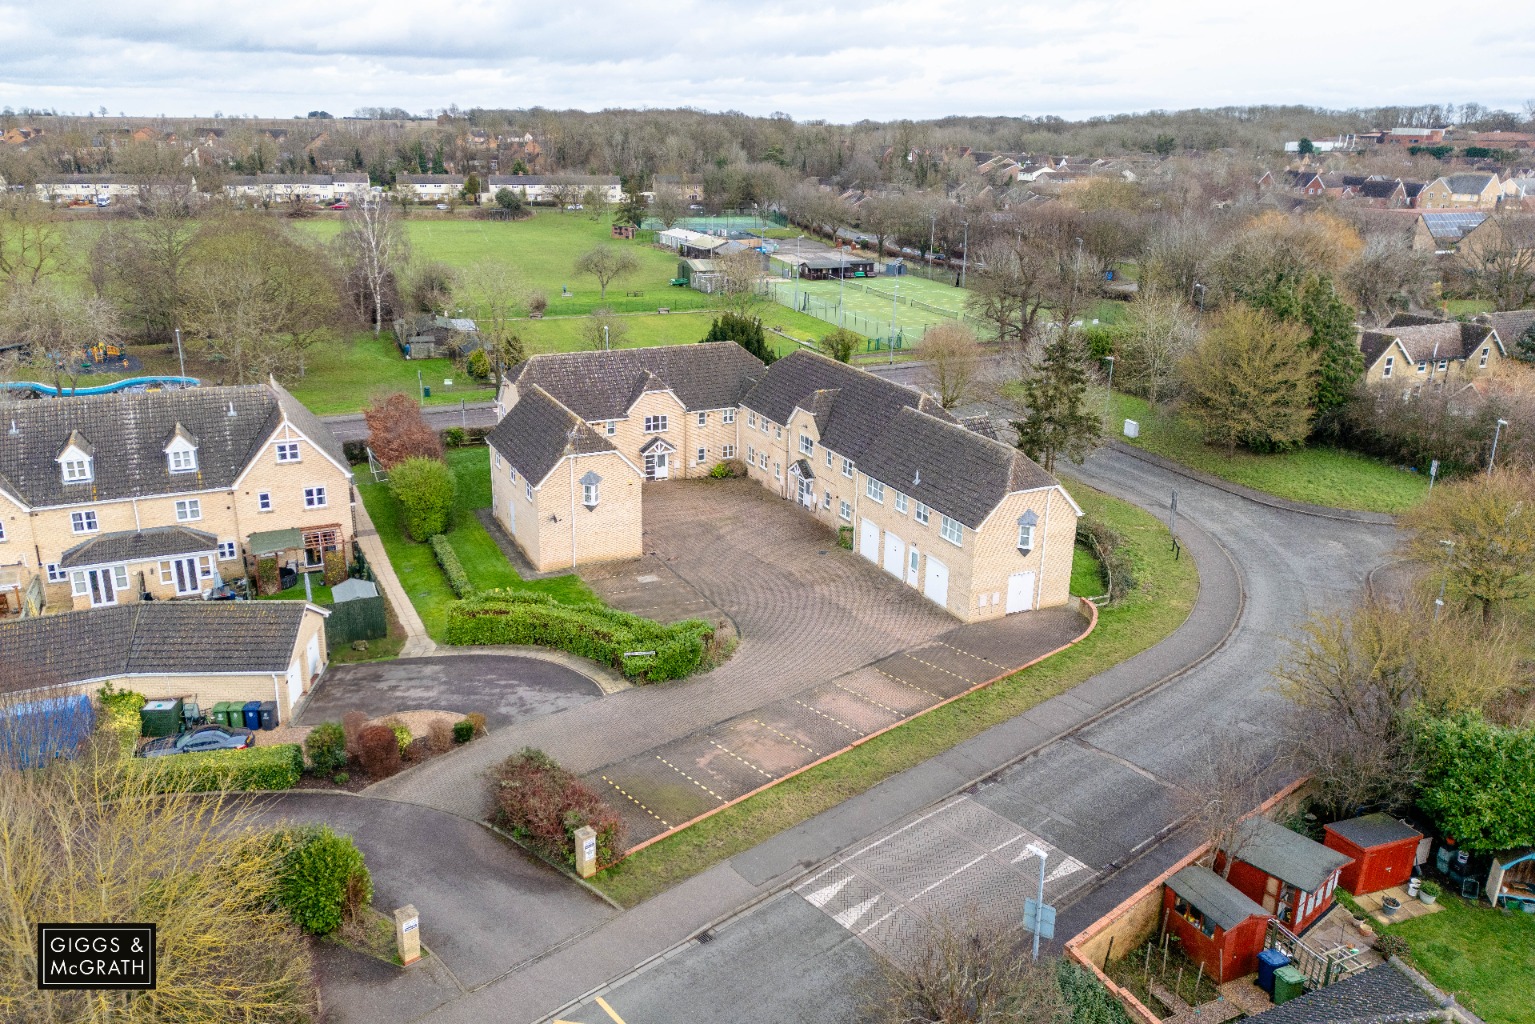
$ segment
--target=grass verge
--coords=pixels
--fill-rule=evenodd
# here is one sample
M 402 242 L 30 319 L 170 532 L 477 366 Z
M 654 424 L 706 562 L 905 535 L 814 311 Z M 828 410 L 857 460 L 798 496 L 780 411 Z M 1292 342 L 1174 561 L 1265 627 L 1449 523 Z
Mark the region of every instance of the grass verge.
M 1097 627 L 1087 639 L 1044 662 L 919 717 L 642 850 L 592 879 L 596 886 L 621 905 L 629 908 L 716 864 L 873 787 L 880 782 L 1017 715 L 1155 644 L 1176 629 L 1191 611 L 1198 591 L 1198 576 L 1191 559 L 1174 560 L 1166 526 L 1136 507 L 1073 481 L 1071 491 L 1083 508 L 1123 534 L 1141 586 L 1119 605 L 1102 609 Z
M 578 577 L 571 575 L 523 581 L 476 516 L 474 511 L 491 506 L 488 448 L 471 447 L 449 451 L 446 457 L 458 484 L 452 527 L 446 534 L 476 589 L 502 589 L 546 594 L 562 602 L 593 602 L 597 599 Z M 442 641 L 448 607 L 457 599 L 437 563 L 429 545 L 412 541 L 404 533 L 397 505 L 386 484 L 359 481 L 357 487 L 392 564 L 430 636 Z
M 1386 931 L 1403 937 L 1409 942 L 1409 959 L 1433 981 L 1490 1024 L 1535 1024 L 1535 1000 L 1531 993 L 1531 979 L 1535 977 L 1535 915 L 1474 906 L 1449 893 L 1440 896 L 1443 911 L 1390 926 Z
M 1333 448 L 1312 446 L 1284 453 L 1260 455 L 1240 451 L 1230 457 L 1222 450 L 1206 446 L 1198 429 L 1190 421 L 1156 409 L 1143 399 L 1115 393 L 1111 434 L 1126 442 L 1224 480 L 1295 501 L 1330 507 L 1395 514 L 1414 506 L 1427 492 L 1427 481 L 1421 476 L 1359 454 Z M 1122 422 L 1128 418 L 1140 423 L 1140 436 L 1134 439 L 1122 438 Z

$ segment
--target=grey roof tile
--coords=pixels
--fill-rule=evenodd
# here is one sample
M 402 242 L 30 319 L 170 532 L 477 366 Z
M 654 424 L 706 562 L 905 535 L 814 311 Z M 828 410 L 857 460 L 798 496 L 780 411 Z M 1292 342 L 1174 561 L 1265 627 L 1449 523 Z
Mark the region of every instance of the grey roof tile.
M 488 444 L 534 485 L 538 485 L 570 450 L 577 455 L 616 450 L 615 446 L 537 384 L 526 387 L 519 400 L 486 438 Z
M 1421 839 L 1421 833 L 1402 822 L 1384 813 L 1373 813 L 1328 824 L 1326 828 L 1362 848 L 1366 849 L 1376 846 L 1399 842 L 1406 839 Z
M 42 681 L 65 683 L 136 674 L 286 673 L 307 604 L 291 601 L 225 602 L 146 602 L 44 616 L 0 623 L 0 693 L 35 685 Z
M 1445 1009 L 1393 960 L 1306 994 L 1251 1018 L 1262 1024 L 1405 1024 L 1443 1019 Z
M 59 564 L 65 568 L 70 568 L 156 559 L 180 555 L 211 553 L 216 551 L 218 540 L 214 535 L 180 526 L 171 526 L 103 534 L 71 547 L 62 554 Z
M 653 375 L 675 394 L 689 412 L 736 406 L 747 389 L 763 372 L 762 363 L 734 342 L 709 343 L 593 352 L 537 354 L 512 369 L 508 379 L 520 388 L 535 383 L 581 418 L 592 421 L 624 418 Z

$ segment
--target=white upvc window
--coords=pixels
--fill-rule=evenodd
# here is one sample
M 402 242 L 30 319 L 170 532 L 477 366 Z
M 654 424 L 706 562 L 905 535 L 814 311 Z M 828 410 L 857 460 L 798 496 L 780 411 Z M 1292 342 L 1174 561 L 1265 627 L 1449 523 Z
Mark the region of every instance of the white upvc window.
M 1387 356 L 1384 363 L 1382 374 L 1383 378 L 1388 378 L 1392 376 L 1394 367 L 1395 356 Z
M 1017 546 L 1021 553 L 1027 555 L 1033 550 L 1035 527 L 1033 523 L 1024 523 L 1019 525 L 1018 539 Z
M 1437 369 L 1441 372 L 1446 371 L 1448 366 L 1448 359 L 1444 360 L 1440 360 Z
M 281 464 L 301 462 L 300 445 L 295 441 L 284 441 L 276 443 L 276 461 Z
M 68 577 L 68 573 L 57 563 L 48 563 L 45 568 L 47 578 L 50 583 L 57 583 L 65 581 Z
M 273 509 L 273 501 L 270 492 L 263 491 L 257 493 L 257 498 L 258 512 L 271 512 Z
M 722 411 L 722 422 L 726 424 L 734 424 L 736 417 L 736 410 L 732 408 L 727 408 Z
M 759 465 L 763 470 L 767 469 L 769 458 L 768 452 L 765 450 L 759 453 Z
M 175 515 L 177 522 L 189 522 L 201 520 L 200 499 L 182 499 L 175 502 Z
M 90 458 L 66 459 L 61 464 L 64 483 L 89 482 L 92 478 L 92 467 Z
M 0 542 L 5 542 L 7 539 L 6 533 L 3 521 L 0 521 Z
M 825 462 L 827 467 L 830 468 L 833 466 L 833 452 L 829 449 L 825 449 Z
M 755 414 L 749 411 L 747 421 L 748 428 L 755 429 L 757 425 L 757 418 Z
M 725 444 L 722 449 L 722 457 L 726 459 L 731 459 L 735 457 L 736 451 L 736 446 L 732 444 Z
M 233 560 L 237 557 L 238 549 L 238 544 L 234 541 L 220 541 L 217 550 L 218 557 L 220 561 L 228 561 Z
M 707 447 L 701 446 L 696 449 L 696 464 L 700 465 L 704 464 L 707 459 Z
M 823 494 L 823 503 L 822 507 L 827 510 L 831 510 L 833 499 L 833 495 L 828 491 Z
M 1490 346 L 1485 346 L 1480 350 L 1479 361 L 1479 367 L 1484 368 L 1488 366 L 1490 351 Z
M 756 451 L 753 445 L 747 445 L 747 461 L 749 465 L 754 465 L 756 461 Z
M 905 515 L 908 510 L 908 499 L 907 495 L 901 492 L 896 492 L 894 502 L 895 509 L 898 514 Z
M 870 499 L 880 504 L 884 504 L 884 486 L 882 482 L 878 481 L 871 477 L 866 477 L 866 496 Z
M 97 531 L 99 527 L 96 513 L 92 510 L 71 512 L 71 524 L 73 533 L 88 533 Z
M 696 421 L 698 426 L 703 427 L 707 425 L 708 415 L 706 411 L 697 412 Z
M 839 514 L 840 518 L 846 521 L 851 521 L 852 516 L 850 504 L 845 500 L 841 500 L 839 506 Z
M 186 473 L 196 471 L 197 467 L 196 450 L 189 448 L 173 448 L 168 453 L 169 469 L 171 473 Z
M 607 420 L 604 425 L 604 432 L 606 436 L 612 436 L 616 434 L 616 420 Z
M 781 479 L 782 474 L 781 471 L 781 464 L 776 461 L 773 464 L 773 474 L 775 479 Z
M 775 439 L 781 440 L 783 436 L 783 429 L 781 425 L 775 425 L 774 429 Z
M 852 478 L 854 474 L 854 468 L 853 463 L 850 459 L 842 458 L 842 475 L 848 478 Z
M 328 503 L 327 490 L 325 486 L 315 485 L 304 488 L 304 504 L 306 508 L 325 508 Z
M 928 524 L 930 517 L 930 509 L 924 503 L 918 502 L 915 507 L 914 518 L 920 524 Z
M 963 539 L 963 526 L 960 522 L 945 515 L 941 515 L 940 534 L 944 539 L 956 545 L 962 545 Z
M 813 456 L 815 448 L 815 442 L 810 436 L 803 433 L 799 435 L 799 449 L 801 453 L 807 456 Z
M 525 497 L 528 502 L 534 501 L 533 488 L 530 481 L 525 481 Z
M 654 415 L 652 416 L 645 416 L 643 420 L 643 431 L 648 434 L 653 433 L 660 433 L 668 431 L 668 415 Z
M 1417 373 L 1422 374 L 1426 373 L 1428 366 L 1428 361 L 1419 361 L 1417 364 Z
M 582 484 L 582 502 L 585 507 L 590 508 L 594 508 L 599 502 L 599 483 L 595 482 L 587 482 Z

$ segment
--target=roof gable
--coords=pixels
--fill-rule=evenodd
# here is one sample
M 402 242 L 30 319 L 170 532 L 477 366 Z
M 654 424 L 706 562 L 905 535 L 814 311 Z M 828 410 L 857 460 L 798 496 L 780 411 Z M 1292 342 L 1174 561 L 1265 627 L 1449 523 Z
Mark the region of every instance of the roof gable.
M 569 454 L 579 455 L 618 451 L 613 444 L 538 385 L 532 385 L 519 394 L 519 399 L 486 438 L 487 443 L 534 486 L 541 484 L 555 466 Z
M 536 384 L 577 416 L 589 422 L 624 418 L 636 399 L 647 390 L 669 389 L 688 412 L 737 406 L 742 395 L 763 372 L 763 364 L 732 341 L 594 352 L 540 354 L 530 358 L 512 370 L 508 380 L 520 389 Z

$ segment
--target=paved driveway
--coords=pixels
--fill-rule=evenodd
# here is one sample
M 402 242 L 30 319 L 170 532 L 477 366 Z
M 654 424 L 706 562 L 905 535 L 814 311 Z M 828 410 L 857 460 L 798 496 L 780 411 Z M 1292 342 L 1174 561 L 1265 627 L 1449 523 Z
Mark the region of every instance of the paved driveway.
M 631 846 L 658 836 L 1075 639 L 1086 625 L 1074 609 L 1051 609 L 968 627 L 853 552 L 840 549 L 828 530 L 752 483 L 732 481 L 646 485 L 643 559 L 593 567 L 582 576 L 615 605 L 667 619 L 690 613 L 729 618 L 742 637 L 733 657 L 715 671 L 663 686 L 637 687 L 560 714 L 520 723 L 370 791 L 471 816 L 482 812 L 484 769 L 524 746 L 538 747 L 587 779 L 625 819 Z
M 458 655 L 333 666 L 314 690 L 299 717 L 300 726 L 340 720 L 343 714 L 354 709 L 373 717 L 411 710 L 444 710 L 462 714 L 484 712 L 491 730 L 576 707 L 603 695 L 596 683 L 572 669 L 538 658 L 510 655 Z
M 617 911 L 479 824 L 427 808 L 373 799 L 321 793 L 289 793 L 264 799 L 261 813 L 266 819 L 324 823 L 353 838 L 365 855 L 375 888 L 374 905 L 386 914 L 409 903 L 420 913 L 422 940 L 434 955 L 405 972 L 362 955 L 323 946 L 320 967 L 329 1018 L 339 1021 L 412 1020 L 497 978 L 537 955 L 614 917 Z

